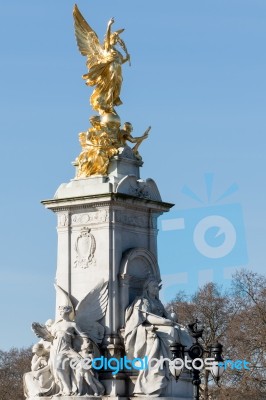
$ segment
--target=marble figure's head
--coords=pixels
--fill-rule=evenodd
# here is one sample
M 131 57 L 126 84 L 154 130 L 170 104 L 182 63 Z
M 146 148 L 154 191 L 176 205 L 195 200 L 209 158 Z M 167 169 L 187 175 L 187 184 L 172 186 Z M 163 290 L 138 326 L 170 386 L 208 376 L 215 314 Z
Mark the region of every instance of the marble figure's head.
M 64 317 L 62 316 L 69 314 L 70 314 L 71 310 L 72 312 L 72 307 L 68 305 L 63 305 L 65 306 L 60 306 L 58 307 L 60 316 Z
M 159 289 L 160 289 L 158 280 L 154 277 L 156 276 L 149 276 L 146 281 L 144 285 L 144 294 L 151 295 L 157 298 L 159 298 Z
M 42 343 L 38 343 L 34 345 L 33 345 L 32 349 L 32 353 L 37 354 L 38 356 L 42 355 L 45 349 L 44 350 L 44 345 Z

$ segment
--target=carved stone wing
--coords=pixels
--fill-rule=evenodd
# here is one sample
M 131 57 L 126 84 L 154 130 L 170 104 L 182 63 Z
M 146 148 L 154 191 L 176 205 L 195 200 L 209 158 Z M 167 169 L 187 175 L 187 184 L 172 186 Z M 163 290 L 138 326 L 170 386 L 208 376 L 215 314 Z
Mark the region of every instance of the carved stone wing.
M 54 338 L 51 334 L 46 327 L 46 326 L 36 322 L 33 322 L 32 325 L 32 329 L 36 335 L 37 337 L 41 338 L 46 341 L 52 342 Z
M 90 26 L 86 21 L 78 9 L 77 5 L 75 4 L 73 12 L 75 33 L 77 44 L 80 51 L 82 55 L 87 56 L 87 64 L 88 70 L 94 65 L 100 62 L 103 62 L 105 57 L 104 50 L 99 41 L 98 37 L 96 33 Z
M 76 322 L 82 331 L 86 332 L 90 338 L 97 343 L 99 343 L 102 341 L 104 333 L 104 328 L 98 321 L 102 319 L 105 315 L 108 303 L 108 282 L 100 284 L 94 289 L 85 296 L 79 303 L 76 308 Z
M 59 306 L 69 306 L 73 309 L 72 310 L 69 315 L 70 320 L 74 321 L 75 317 L 75 313 L 74 308 L 70 299 L 66 291 L 56 284 L 54 284 L 57 293 L 57 297 Z

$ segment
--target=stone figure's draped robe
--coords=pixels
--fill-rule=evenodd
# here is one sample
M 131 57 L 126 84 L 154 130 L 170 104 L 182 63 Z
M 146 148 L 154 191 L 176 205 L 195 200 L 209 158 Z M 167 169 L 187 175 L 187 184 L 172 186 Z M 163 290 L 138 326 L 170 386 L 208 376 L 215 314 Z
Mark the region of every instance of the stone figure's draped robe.
M 43 361 L 37 370 L 25 373 L 23 377 L 24 393 L 25 397 L 48 396 L 53 395 L 55 385 L 53 377 L 49 368 L 48 370 L 47 368 L 48 363 L 44 356 Z M 38 358 L 38 356 L 33 356 L 33 364 Z M 35 376 L 36 372 L 40 372 L 40 375 L 38 379 Z
M 129 359 L 138 358 L 143 359 L 146 355 L 149 361 L 153 358 L 160 360 L 160 357 L 172 359 L 172 354 L 169 347 L 174 342 L 178 342 L 189 347 L 193 343 L 185 329 L 177 324 L 175 326 L 163 325 L 151 325 L 147 320 L 147 315 L 150 314 L 164 318 L 167 318 L 165 310 L 159 299 L 150 299 L 147 297 L 139 297 L 130 305 L 126 311 L 125 322 L 125 345 L 126 353 Z M 156 368 L 140 370 L 134 389 L 134 394 L 139 395 L 144 394 L 148 394 L 152 396 L 159 396 L 162 391 L 167 385 L 170 378 L 169 366 L 164 364 L 162 369 L 160 366 Z M 152 362 L 153 367 L 156 362 Z

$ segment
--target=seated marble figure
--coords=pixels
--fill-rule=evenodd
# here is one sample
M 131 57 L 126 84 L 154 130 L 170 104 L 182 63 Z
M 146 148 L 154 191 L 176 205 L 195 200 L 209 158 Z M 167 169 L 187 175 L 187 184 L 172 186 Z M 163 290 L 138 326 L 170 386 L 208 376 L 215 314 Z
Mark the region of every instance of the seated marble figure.
M 54 391 L 55 387 L 55 384 L 49 363 L 49 352 L 42 343 L 37 343 L 32 347 L 33 357 L 31 363 L 31 372 L 26 373 L 23 378 L 24 382 L 24 393 L 26 397 L 47 396 L 51 395 Z
M 162 357 L 171 359 L 170 345 L 177 341 L 185 346 L 190 347 L 193 342 L 192 338 L 184 327 L 172 320 L 159 299 L 159 284 L 155 277 L 149 277 L 144 286 L 143 295 L 136 298 L 126 311 L 125 322 L 125 348 L 127 356 L 131 359 L 148 357 L 148 359 L 155 358 L 159 359 Z M 162 369 L 158 368 L 140 370 L 135 384 L 134 393 L 136 395 L 147 394 L 145 395 L 159 396 L 168 384 L 171 377 L 171 373 L 166 362 Z

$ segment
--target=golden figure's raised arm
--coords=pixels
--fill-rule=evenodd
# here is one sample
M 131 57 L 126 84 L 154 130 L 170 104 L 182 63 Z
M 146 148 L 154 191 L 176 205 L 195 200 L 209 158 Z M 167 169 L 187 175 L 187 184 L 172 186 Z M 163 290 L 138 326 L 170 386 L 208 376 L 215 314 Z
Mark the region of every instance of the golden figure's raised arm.
M 106 51 L 110 51 L 111 43 L 111 27 L 115 21 L 114 22 L 114 18 L 112 18 L 108 21 L 107 28 L 107 29 L 105 37 L 104 47 Z

